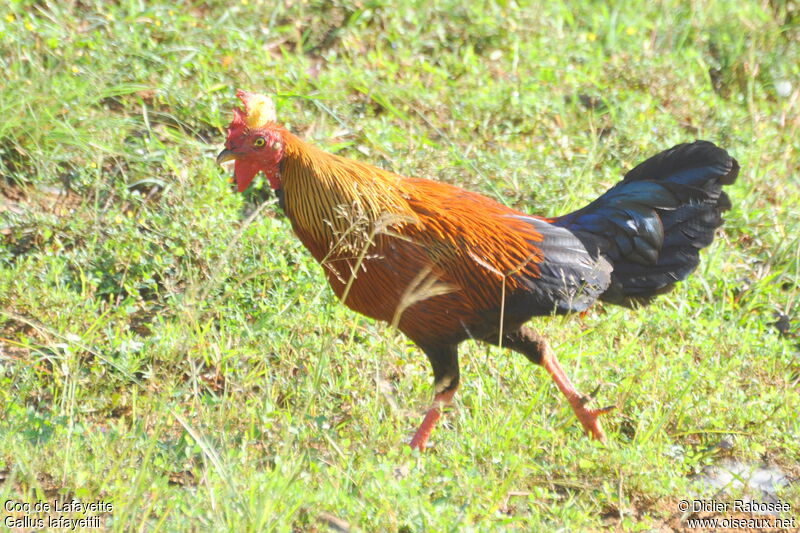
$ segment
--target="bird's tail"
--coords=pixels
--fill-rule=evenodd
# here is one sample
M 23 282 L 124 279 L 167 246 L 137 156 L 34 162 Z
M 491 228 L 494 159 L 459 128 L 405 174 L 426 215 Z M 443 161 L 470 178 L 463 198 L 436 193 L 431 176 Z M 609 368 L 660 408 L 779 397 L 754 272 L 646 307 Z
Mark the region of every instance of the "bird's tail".
M 677 281 L 685 279 L 699 264 L 699 250 L 709 245 L 722 221 L 721 214 L 732 206 L 722 187 L 733 183 L 737 177 L 740 165 L 726 151 L 707 141 L 678 145 L 647 160 L 628 172 L 624 179 L 586 207 L 556 219 L 554 224 L 568 229 L 578 237 L 587 248 L 606 257 L 613 265 L 611 284 L 600 299 L 622 305 L 645 303 L 654 296 L 669 291 Z

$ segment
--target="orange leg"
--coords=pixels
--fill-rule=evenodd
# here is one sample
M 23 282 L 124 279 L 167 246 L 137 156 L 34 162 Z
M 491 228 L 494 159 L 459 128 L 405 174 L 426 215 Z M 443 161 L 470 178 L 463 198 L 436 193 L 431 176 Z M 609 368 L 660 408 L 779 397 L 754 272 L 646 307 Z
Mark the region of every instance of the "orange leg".
M 427 442 L 436 424 L 442 415 L 441 409 L 450 404 L 457 389 L 454 387 L 435 395 L 433 405 L 426 414 L 420 426 L 409 444 L 412 449 L 417 449 L 424 452 Z
M 590 409 L 584 405 L 591 399 L 579 393 L 572 384 L 560 365 L 553 351 L 549 347 L 544 352 L 541 363 L 551 376 L 559 389 L 565 396 L 570 404 L 575 414 L 580 421 L 589 436 L 604 443 L 606 442 L 606 437 L 599 420 L 599 416 L 612 410 L 615 406 L 611 406 L 599 409 Z
M 606 437 L 599 421 L 599 416 L 612 410 L 613 406 L 600 409 L 587 409 L 586 404 L 591 398 L 581 394 L 576 390 L 559 363 L 555 354 L 544 337 L 526 327 L 522 327 L 517 330 L 505 334 L 503 345 L 524 355 L 532 362 L 543 366 L 548 372 L 559 389 L 566 397 L 577 417 L 590 437 L 605 443 Z M 497 344 L 496 340 L 490 337 L 486 339 L 489 343 Z

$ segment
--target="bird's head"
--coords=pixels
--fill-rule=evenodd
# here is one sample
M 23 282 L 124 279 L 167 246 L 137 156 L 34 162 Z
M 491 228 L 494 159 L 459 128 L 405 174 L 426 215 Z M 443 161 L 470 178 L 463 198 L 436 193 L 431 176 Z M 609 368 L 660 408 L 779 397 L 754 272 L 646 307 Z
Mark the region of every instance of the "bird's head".
M 263 171 L 274 190 L 281 189 L 280 163 L 284 153 L 284 142 L 280 127 L 275 123 L 276 117 L 274 104 L 269 96 L 238 90 L 236 94 L 243 104 L 244 108 L 235 108 L 233 120 L 228 127 L 228 134 L 225 144 L 225 148 L 218 156 L 216 162 L 220 164 L 234 160 L 234 174 L 239 193 L 245 191 L 259 171 Z

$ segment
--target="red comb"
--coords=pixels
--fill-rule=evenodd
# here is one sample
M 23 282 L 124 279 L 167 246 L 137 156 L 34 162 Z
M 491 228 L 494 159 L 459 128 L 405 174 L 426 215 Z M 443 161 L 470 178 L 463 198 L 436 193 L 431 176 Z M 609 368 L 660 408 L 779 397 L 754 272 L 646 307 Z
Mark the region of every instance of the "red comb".
M 246 111 L 241 108 L 234 108 L 233 111 L 234 115 L 233 119 L 228 127 L 228 139 L 239 136 L 245 133 L 247 129 L 246 116 Z

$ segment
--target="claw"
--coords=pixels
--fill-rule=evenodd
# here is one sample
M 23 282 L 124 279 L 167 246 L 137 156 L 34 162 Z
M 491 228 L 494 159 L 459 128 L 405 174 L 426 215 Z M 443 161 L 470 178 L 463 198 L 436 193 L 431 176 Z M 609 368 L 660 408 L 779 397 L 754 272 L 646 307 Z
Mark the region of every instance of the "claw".
M 603 384 L 598 384 L 592 392 L 587 395 L 583 395 L 580 400 L 582 405 L 586 405 L 594 399 L 598 393 L 602 385 Z

